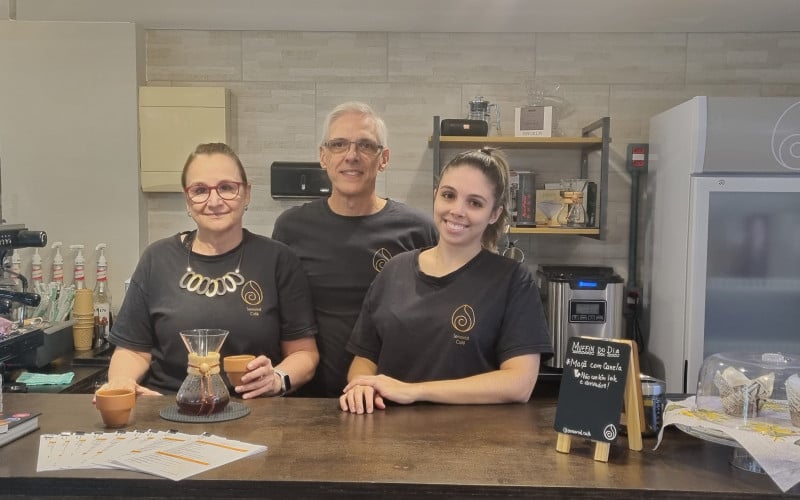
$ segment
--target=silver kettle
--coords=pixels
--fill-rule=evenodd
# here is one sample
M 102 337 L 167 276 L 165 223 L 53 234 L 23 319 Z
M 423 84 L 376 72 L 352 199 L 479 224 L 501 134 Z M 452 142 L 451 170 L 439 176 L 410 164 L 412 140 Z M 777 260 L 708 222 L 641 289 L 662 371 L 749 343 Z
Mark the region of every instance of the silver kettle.
M 500 107 L 496 104 L 492 104 L 482 96 L 476 96 L 473 100 L 469 101 L 469 112 L 466 119 L 475 120 L 482 120 L 491 126 L 493 121 L 492 118 L 492 108 L 494 108 L 494 127 L 498 136 L 501 132 L 500 117 Z

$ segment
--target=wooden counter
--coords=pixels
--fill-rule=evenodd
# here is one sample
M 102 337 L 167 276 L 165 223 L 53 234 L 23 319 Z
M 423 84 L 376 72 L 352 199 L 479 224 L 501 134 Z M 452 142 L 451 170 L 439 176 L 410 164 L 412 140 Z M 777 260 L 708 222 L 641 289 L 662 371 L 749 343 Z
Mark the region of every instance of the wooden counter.
M 644 452 L 629 451 L 624 437 L 612 445 L 608 464 L 594 461 L 592 444 L 574 439 L 571 455 L 555 452 L 556 434 L 552 427 L 556 407 L 553 399 L 535 401 L 522 405 L 467 406 L 418 405 L 406 407 L 394 406 L 372 415 L 343 414 L 333 399 L 269 398 L 248 402 L 253 412 L 243 419 L 213 424 L 183 424 L 161 420 L 157 411 L 173 402 L 169 397 L 140 397 L 129 429 L 176 429 L 193 434 L 205 432 L 268 446 L 268 451 L 178 482 L 129 471 L 94 469 L 36 473 L 38 435 L 43 432 L 103 430 L 98 412 L 91 406 L 91 395 L 63 394 L 7 394 L 5 402 L 7 410 L 41 411 L 41 430 L 0 448 L 0 496 L 53 497 L 74 496 L 173 498 L 261 498 L 358 497 L 403 498 L 437 495 L 453 498 L 530 497 L 540 499 L 571 498 L 703 498 L 748 499 L 775 497 L 800 498 L 800 487 L 783 496 L 767 476 L 736 470 L 728 464 L 732 448 L 709 443 L 669 428 L 661 447 L 653 452 L 654 441 L 646 438 Z

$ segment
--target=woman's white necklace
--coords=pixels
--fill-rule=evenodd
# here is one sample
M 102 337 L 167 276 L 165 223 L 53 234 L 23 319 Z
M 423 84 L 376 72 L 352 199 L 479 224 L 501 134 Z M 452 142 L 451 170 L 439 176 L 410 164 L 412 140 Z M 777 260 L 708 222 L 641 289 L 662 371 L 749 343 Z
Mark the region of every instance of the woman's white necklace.
M 179 287 L 193 293 L 210 297 L 221 296 L 227 293 L 234 293 L 240 285 L 244 283 L 245 279 L 240 272 L 244 246 L 244 237 L 241 244 L 239 259 L 235 269 L 226 273 L 220 277 L 214 278 L 210 278 L 194 271 L 190 264 L 191 250 L 194 237 L 194 233 L 190 233 L 186 238 L 184 244 L 188 250 L 186 271 L 179 281 Z

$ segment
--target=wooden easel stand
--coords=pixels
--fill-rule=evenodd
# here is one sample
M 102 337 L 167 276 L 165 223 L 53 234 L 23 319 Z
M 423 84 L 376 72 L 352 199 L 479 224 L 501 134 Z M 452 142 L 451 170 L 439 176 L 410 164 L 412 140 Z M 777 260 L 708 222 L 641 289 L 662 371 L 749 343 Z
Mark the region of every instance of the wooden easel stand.
M 630 360 L 628 364 L 624 394 L 624 411 L 620 419 L 626 423 L 629 449 L 640 452 L 643 448 L 642 431 L 645 426 L 641 386 L 639 378 L 639 369 L 638 350 L 634 340 L 613 340 L 617 342 L 630 344 Z M 594 461 L 608 462 L 610 443 L 603 441 L 594 441 L 595 446 Z M 568 454 L 571 448 L 571 435 L 558 432 L 556 451 Z

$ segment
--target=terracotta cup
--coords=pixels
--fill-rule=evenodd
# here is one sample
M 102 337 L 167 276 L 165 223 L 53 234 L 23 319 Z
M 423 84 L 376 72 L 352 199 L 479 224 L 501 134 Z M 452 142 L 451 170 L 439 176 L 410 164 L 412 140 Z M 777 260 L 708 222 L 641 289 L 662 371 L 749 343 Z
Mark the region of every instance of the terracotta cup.
M 128 422 L 131 412 L 135 405 L 136 395 L 134 390 L 122 388 L 108 388 L 98 390 L 95 394 L 95 404 L 100 413 L 106 427 L 113 428 L 124 427 Z
M 245 354 L 243 355 L 234 355 L 223 358 L 223 367 L 227 377 L 232 385 L 235 386 L 241 385 L 241 378 L 247 371 L 247 364 L 256 357 L 253 355 Z

